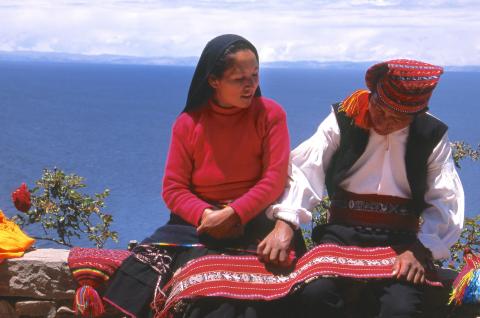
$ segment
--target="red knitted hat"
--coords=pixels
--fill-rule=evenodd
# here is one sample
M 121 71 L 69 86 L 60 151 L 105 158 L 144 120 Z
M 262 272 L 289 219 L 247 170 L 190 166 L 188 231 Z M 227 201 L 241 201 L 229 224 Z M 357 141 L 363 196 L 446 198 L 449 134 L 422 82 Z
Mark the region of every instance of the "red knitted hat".
M 399 59 L 384 62 L 374 65 L 367 70 L 365 78 L 367 86 L 372 93 L 373 98 L 389 108 L 402 113 L 413 114 L 428 110 L 428 102 L 436 85 L 443 71 L 442 67 L 429 64 L 413 60 Z

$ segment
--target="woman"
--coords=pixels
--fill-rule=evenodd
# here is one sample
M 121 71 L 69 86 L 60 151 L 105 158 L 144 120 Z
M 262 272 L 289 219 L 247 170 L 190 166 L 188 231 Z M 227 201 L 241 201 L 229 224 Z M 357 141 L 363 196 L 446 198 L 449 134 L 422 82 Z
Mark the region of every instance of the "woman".
M 273 223 L 265 217 L 264 209 L 279 197 L 286 183 L 289 155 L 289 140 L 285 112 L 275 101 L 261 97 L 259 85 L 259 68 L 257 51 L 249 41 L 237 35 L 228 34 L 217 37 L 210 41 L 202 52 L 191 83 L 185 108 L 174 124 L 163 184 L 163 198 L 172 212 L 168 223 L 142 242 L 143 250 L 138 250 L 135 256 L 126 260 L 109 286 L 104 299 L 134 317 L 145 317 L 151 315 L 150 308 L 158 277 L 160 272 L 159 286 L 163 286 L 169 274 L 182 267 L 187 261 L 209 254 L 236 254 L 255 253 L 258 243 L 273 229 Z M 209 298 L 192 302 L 182 313 L 188 317 L 247 317 L 266 316 L 266 303 Z M 157 243 L 166 243 L 173 246 L 162 249 L 151 249 Z M 303 246 L 301 235 L 297 235 L 299 246 Z

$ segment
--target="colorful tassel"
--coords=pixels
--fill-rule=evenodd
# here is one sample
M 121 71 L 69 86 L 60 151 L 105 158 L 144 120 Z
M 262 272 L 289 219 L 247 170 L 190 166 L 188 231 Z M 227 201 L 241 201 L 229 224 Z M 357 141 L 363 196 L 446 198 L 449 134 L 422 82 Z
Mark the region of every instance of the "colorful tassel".
M 345 99 L 340 107 L 339 111 L 344 112 L 349 117 L 353 119 L 356 126 L 365 129 L 369 129 L 371 125 L 368 114 L 368 109 L 370 92 L 367 90 L 357 90 Z
M 474 271 L 472 279 L 465 292 L 464 299 L 464 303 L 472 304 L 476 303 L 480 303 L 480 269 L 479 271 L 478 269 Z
M 75 313 L 84 317 L 94 318 L 99 317 L 105 313 L 105 309 L 101 298 L 95 289 L 89 285 L 85 285 L 77 289 L 75 297 L 74 302 Z
M 94 288 L 102 286 L 110 278 L 125 259 L 131 255 L 131 251 L 88 248 L 75 247 L 70 250 L 68 258 L 68 265 L 73 277 L 77 282 L 80 287 L 76 291 L 73 308 L 75 308 L 75 312 L 85 317 L 100 317 L 105 311 L 104 305 L 102 299 Z
M 454 303 L 457 305 L 466 304 L 480 303 L 480 258 L 472 253 L 471 249 L 466 249 L 464 252 L 465 265 L 453 283 L 453 288 L 450 295 L 449 304 Z

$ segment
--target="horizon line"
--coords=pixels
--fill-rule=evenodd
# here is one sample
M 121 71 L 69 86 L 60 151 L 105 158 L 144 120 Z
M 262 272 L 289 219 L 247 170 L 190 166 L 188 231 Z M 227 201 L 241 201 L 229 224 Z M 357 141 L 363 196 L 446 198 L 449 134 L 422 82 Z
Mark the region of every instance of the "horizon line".
M 4 51 L 0 50 L 0 61 L 22 62 L 45 62 L 68 63 L 105 64 L 132 65 L 185 66 L 195 66 L 200 56 L 181 56 L 177 57 L 169 56 L 149 56 L 151 57 L 128 55 L 104 54 L 88 54 L 61 52 L 29 51 L 30 50 L 20 51 Z M 316 60 L 278 60 L 276 61 L 266 61 L 260 63 L 266 67 L 275 66 L 282 66 L 286 67 L 293 66 L 308 66 L 312 68 L 337 65 L 338 66 L 348 66 L 353 67 L 363 65 L 372 65 L 380 61 L 367 61 L 335 60 L 324 61 Z M 480 64 L 465 64 L 463 65 L 442 65 L 442 67 L 450 69 L 471 69 L 480 70 Z

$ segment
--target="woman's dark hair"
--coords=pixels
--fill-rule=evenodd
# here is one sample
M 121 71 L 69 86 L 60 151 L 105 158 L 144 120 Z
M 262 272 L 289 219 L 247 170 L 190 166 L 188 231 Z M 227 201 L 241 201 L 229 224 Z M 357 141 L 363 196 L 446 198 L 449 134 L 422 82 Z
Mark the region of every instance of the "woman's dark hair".
M 220 79 L 226 70 L 232 65 L 233 61 L 232 55 L 242 50 L 250 50 L 254 53 L 258 62 L 258 54 L 256 48 L 249 41 L 242 37 L 234 34 L 225 34 L 217 37 L 208 42 L 201 55 L 197 65 L 191 82 L 185 107 L 182 112 L 186 112 L 193 111 L 204 105 L 207 100 L 213 95 L 213 89 L 208 82 L 208 77 L 212 75 Z M 254 96 L 261 96 L 260 87 L 257 87 Z
M 234 60 L 232 57 L 232 55 L 240 51 L 245 50 L 251 50 L 254 54 L 255 49 L 250 43 L 243 41 L 239 41 L 229 46 L 226 50 L 225 50 L 223 54 L 216 62 L 212 70 L 208 75 L 212 75 L 217 78 L 221 78 L 226 70 L 232 66 Z M 258 63 L 258 57 L 257 60 Z

